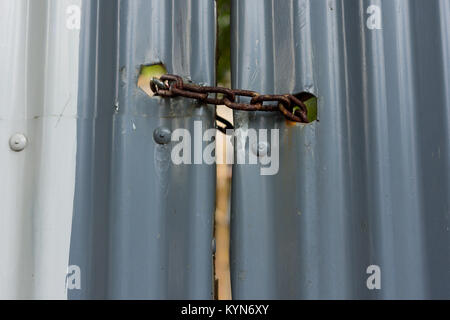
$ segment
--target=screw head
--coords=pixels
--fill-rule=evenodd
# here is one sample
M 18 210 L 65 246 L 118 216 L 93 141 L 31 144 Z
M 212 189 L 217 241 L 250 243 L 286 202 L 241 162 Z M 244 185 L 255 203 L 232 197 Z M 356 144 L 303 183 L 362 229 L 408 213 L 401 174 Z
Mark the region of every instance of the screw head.
M 26 136 L 20 133 L 17 133 L 10 137 L 9 144 L 12 151 L 19 152 L 23 150 L 24 150 L 27 144 L 27 140 Z
M 168 144 L 171 140 L 171 130 L 166 127 L 158 127 L 158 128 L 154 130 L 153 136 L 154 140 L 157 144 Z
M 255 155 L 259 157 L 263 157 L 267 155 L 269 151 L 270 147 L 269 143 L 267 142 L 260 142 L 252 145 L 252 151 Z

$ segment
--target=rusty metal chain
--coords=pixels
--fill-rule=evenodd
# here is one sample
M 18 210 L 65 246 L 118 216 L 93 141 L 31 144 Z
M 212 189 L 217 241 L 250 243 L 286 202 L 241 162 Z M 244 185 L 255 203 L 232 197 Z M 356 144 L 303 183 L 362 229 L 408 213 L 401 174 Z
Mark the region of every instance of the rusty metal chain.
M 180 76 L 174 75 L 166 74 L 158 78 L 153 78 L 150 83 L 150 87 L 155 95 L 163 97 L 184 97 L 194 99 L 204 103 L 216 105 L 224 105 L 234 110 L 255 111 L 280 111 L 289 120 L 304 123 L 308 123 L 307 112 L 307 108 L 303 101 L 291 94 L 279 95 L 261 95 L 257 92 L 245 90 L 232 89 L 221 87 L 215 87 L 201 86 L 185 82 Z M 235 101 L 238 96 L 251 97 L 250 103 L 240 103 Z M 229 125 L 232 125 L 224 119 L 219 117 L 219 121 L 225 124 L 225 128 L 217 127 L 220 131 L 224 132 Z M 277 102 L 277 104 L 263 104 L 266 102 Z M 221 94 L 222 98 L 218 98 L 217 94 Z M 215 93 L 215 97 L 209 96 Z

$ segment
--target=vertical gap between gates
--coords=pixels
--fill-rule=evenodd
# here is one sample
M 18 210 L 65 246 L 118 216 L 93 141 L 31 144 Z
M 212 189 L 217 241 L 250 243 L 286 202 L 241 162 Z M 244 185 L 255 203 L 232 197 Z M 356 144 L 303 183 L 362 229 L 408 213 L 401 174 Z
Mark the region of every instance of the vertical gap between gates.
M 231 299 L 230 262 L 229 252 L 230 238 L 230 202 L 231 186 L 232 166 L 225 164 L 217 164 L 215 227 L 216 250 L 214 262 L 216 290 L 216 299 L 223 300 L 227 300 Z M 216 72 L 218 85 L 226 87 L 230 87 L 231 83 L 231 73 L 230 68 L 231 64 L 230 31 L 230 0 L 216 0 L 217 12 L 217 43 Z M 235 151 L 226 149 L 225 135 L 217 130 L 216 144 L 216 153 L 221 152 L 226 160 L 226 153 L 232 153 Z M 233 114 L 232 110 L 224 106 L 218 106 L 216 110 L 218 115 L 233 123 Z

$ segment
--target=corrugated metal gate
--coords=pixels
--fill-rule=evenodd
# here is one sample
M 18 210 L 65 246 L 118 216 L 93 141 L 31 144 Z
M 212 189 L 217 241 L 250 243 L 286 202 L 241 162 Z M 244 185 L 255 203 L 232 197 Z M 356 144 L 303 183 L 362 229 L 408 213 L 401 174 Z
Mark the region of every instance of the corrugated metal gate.
M 69 298 L 212 298 L 212 233 L 215 192 L 215 165 L 172 165 L 170 159 L 171 146 L 153 142 L 153 132 L 158 128 L 187 128 L 192 131 L 194 120 L 201 120 L 204 129 L 214 126 L 214 110 L 208 106 L 199 107 L 189 100 L 166 101 L 161 99 L 151 99 L 136 86 L 141 65 L 164 62 L 170 72 L 190 76 L 197 82 L 214 84 L 215 52 L 215 17 L 214 3 L 208 0 L 180 2 L 146 1 L 87 1 L 83 7 L 84 29 L 81 38 L 80 76 L 77 169 L 70 257 L 70 264 L 79 266 L 84 272 L 80 290 L 70 290 Z
M 270 93 L 310 91 L 319 97 L 319 122 L 308 125 L 288 126 L 281 117 L 235 113 L 235 126 L 253 128 L 280 128 L 280 170 L 276 176 L 260 176 L 258 167 L 235 165 L 233 169 L 232 202 L 232 285 L 234 298 L 450 298 L 450 230 L 449 191 L 450 57 L 450 3 L 446 1 L 264 1 L 233 1 L 233 85 Z M 381 290 L 368 290 L 366 269 L 372 265 L 380 266 L 382 276 Z M 379 10 L 381 16 L 372 16 Z
M 261 176 L 261 165 L 233 165 L 231 224 L 231 273 L 233 298 L 450 298 L 450 18 L 450 1 L 444 0 L 423 1 L 419 0 L 233 0 L 232 5 L 232 86 L 266 93 L 311 92 L 318 97 L 319 121 L 306 125 L 289 123 L 277 113 L 235 112 L 235 127 L 245 132 L 251 129 L 279 129 L 279 171 L 276 175 Z M 0 298 L 58 298 L 62 299 L 143 298 L 157 299 L 172 298 L 208 299 L 213 297 L 213 218 L 215 206 L 215 164 L 174 165 L 170 160 L 172 144 L 156 144 L 153 133 L 185 128 L 194 133 L 194 120 L 202 123 L 201 133 L 214 126 L 215 108 L 197 104 L 194 100 L 150 98 L 137 86 L 140 69 L 151 64 L 163 62 L 168 71 L 207 85 L 215 85 L 216 15 L 214 1 L 104 0 L 7 0 L 0 2 L 0 69 L 5 76 L 0 81 L 0 131 L 2 142 L 0 153 L 0 257 Z M 381 275 L 381 288 L 369 288 L 368 279 L 378 267 Z M 27 139 L 25 148 L 18 153 L 13 150 L 23 137 Z

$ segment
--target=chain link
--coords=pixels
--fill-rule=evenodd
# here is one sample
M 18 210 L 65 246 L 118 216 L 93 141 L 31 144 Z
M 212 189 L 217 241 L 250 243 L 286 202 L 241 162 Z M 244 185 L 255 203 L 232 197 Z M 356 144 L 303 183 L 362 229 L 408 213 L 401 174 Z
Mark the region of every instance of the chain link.
M 163 97 L 184 97 L 194 99 L 204 103 L 215 105 L 224 105 L 234 110 L 255 111 L 279 111 L 288 119 L 295 122 L 308 123 L 307 108 L 303 101 L 295 96 L 290 94 L 280 95 L 261 95 L 257 92 L 245 90 L 232 89 L 221 87 L 215 87 L 201 86 L 190 83 L 184 82 L 181 76 L 166 74 L 159 78 L 153 78 L 150 83 L 150 87 L 155 95 Z M 239 96 L 251 98 L 250 103 L 240 103 L 235 101 Z M 263 104 L 266 102 L 277 102 L 277 104 Z M 220 119 L 217 119 L 228 127 L 228 124 Z M 217 128 L 223 132 L 225 128 Z M 223 96 L 218 98 L 218 94 Z

